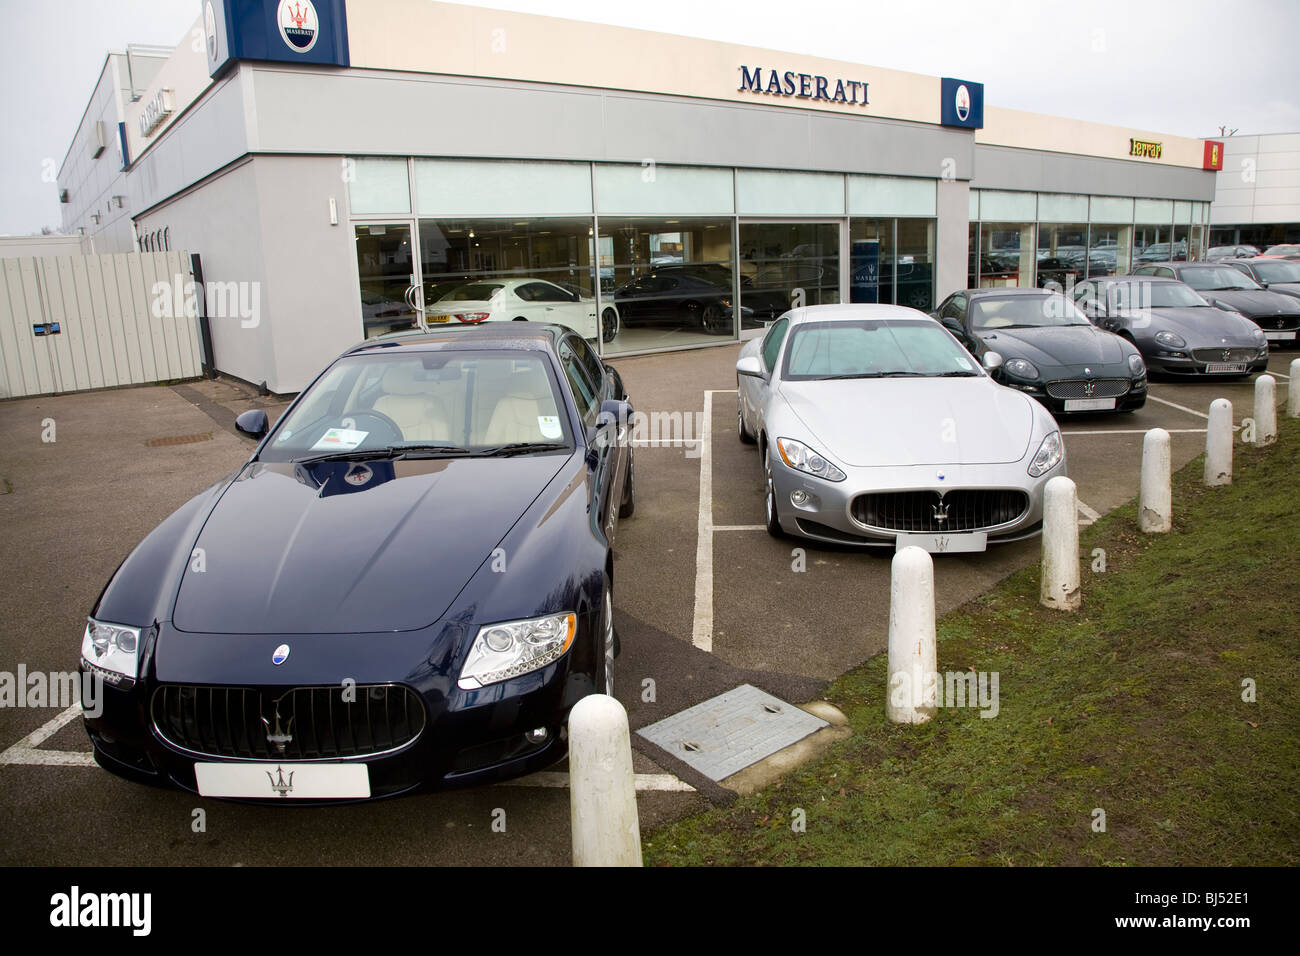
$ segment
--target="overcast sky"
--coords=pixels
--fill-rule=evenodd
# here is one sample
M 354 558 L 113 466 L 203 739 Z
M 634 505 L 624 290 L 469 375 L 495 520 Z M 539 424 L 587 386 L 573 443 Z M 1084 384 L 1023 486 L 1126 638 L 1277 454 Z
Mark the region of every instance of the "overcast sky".
M 1300 12 L 1298 0 L 1184 0 L 1170 3 L 1153 0 L 999 0 L 995 3 L 948 0 L 723 0 L 489 0 L 470 4 L 643 28 L 985 83 L 985 103 L 1193 137 L 1214 136 L 1223 125 L 1248 133 L 1300 131 L 1300 58 L 1296 50 Z M 55 185 L 40 176 L 46 159 L 61 164 L 109 49 L 121 50 L 128 42 L 176 45 L 201 12 L 200 0 L 0 0 L 0 234 L 26 234 L 61 223 Z M 646 79 L 652 87 L 655 64 L 646 63 Z

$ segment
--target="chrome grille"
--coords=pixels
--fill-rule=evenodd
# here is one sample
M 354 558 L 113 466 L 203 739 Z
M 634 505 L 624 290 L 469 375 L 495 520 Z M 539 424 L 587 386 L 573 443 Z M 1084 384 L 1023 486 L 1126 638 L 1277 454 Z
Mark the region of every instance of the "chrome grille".
M 851 505 L 851 513 L 855 520 L 868 527 L 895 532 L 958 532 L 979 530 L 1009 523 L 1021 517 L 1028 510 L 1029 500 L 1024 491 L 1001 489 L 956 489 L 945 493 L 941 499 L 937 491 L 910 491 L 862 494 L 854 498 Z
M 1255 358 L 1256 350 L 1252 348 L 1203 348 L 1192 351 L 1196 362 L 1211 363 L 1234 363 L 1247 362 Z
M 278 688 L 175 685 L 160 685 L 153 694 L 151 706 L 153 724 L 160 736 L 177 747 L 200 754 L 237 759 L 300 760 L 358 757 L 396 750 L 412 742 L 424 728 L 426 712 L 417 693 L 401 685 L 372 685 Z M 288 738 L 273 742 L 270 737 Z
M 1255 320 L 1264 331 L 1277 331 L 1300 330 L 1300 315 L 1277 315 L 1275 316 L 1258 316 Z
M 1046 392 L 1050 397 L 1058 399 L 1074 399 L 1119 397 L 1127 394 L 1131 387 L 1131 381 L 1127 379 L 1080 379 L 1076 380 L 1060 380 L 1047 383 Z

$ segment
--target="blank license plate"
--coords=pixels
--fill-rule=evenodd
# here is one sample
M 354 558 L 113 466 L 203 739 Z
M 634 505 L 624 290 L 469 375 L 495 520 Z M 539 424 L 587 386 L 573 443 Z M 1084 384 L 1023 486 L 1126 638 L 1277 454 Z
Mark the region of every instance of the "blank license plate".
M 371 796 L 367 765 L 361 764 L 302 763 L 292 761 L 281 763 L 195 763 L 195 773 L 199 793 L 204 797 L 311 799 L 336 798 L 367 798 Z
M 1247 367 L 1246 363 L 1208 363 L 1205 369 L 1206 373 L 1243 373 L 1247 371 Z
M 1271 341 L 1295 340 L 1297 334 L 1295 330 L 1289 331 L 1265 331 L 1266 338 Z
M 1075 411 L 1089 411 L 1115 409 L 1117 400 L 1113 397 L 1108 398 L 1078 399 L 1066 399 L 1063 407 L 1066 412 Z
M 987 550 L 987 532 L 973 532 L 952 534 L 936 533 L 899 533 L 896 537 L 896 551 L 909 546 L 917 546 L 931 553 L 948 553 L 981 552 Z

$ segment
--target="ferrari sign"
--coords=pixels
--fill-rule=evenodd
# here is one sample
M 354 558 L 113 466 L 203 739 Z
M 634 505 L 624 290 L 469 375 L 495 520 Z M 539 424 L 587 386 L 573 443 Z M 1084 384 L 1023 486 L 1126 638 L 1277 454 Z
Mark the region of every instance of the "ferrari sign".
M 1203 169 L 1208 170 L 1222 170 L 1224 160 L 1223 156 L 1224 148 L 1224 143 L 1217 141 L 1205 141 L 1204 146 Z
M 1162 142 L 1145 141 L 1136 139 L 1130 139 L 1130 155 L 1136 157 L 1145 158 L 1160 159 L 1162 154 Z

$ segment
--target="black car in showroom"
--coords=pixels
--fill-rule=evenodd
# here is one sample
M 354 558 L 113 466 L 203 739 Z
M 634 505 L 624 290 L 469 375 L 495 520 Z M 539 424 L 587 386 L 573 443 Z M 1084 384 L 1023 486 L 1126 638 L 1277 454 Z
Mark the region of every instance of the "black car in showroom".
M 1182 376 L 1242 376 L 1267 369 L 1269 343 L 1261 329 L 1240 314 L 1215 307 L 1185 283 L 1173 279 L 1147 276 L 1120 275 L 1089 279 L 1074 287 L 1075 302 L 1094 324 L 1122 336 L 1136 345 L 1151 372 Z
M 990 372 L 996 381 L 1034 397 L 1056 415 L 1071 413 L 1118 411 L 1128 413 L 1144 406 L 1147 396 L 1146 366 L 1135 344 L 1097 327 L 1061 293 L 1048 290 L 1006 287 L 963 290 L 950 295 L 933 314 L 983 365 L 987 353 L 995 353 L 1002 359 Z
M 617 643 L 612 619 L 613 544 L 618 518 L 632 514 L 634 490 L 626 395 L 618 372 L 600 362 L 580 335 L 557 325 L 506 323 L 391 334 L 352 348 L 329 365 L 270 428 L 264 410 L 244 412 L 236 427 L 262 441 L 243 467 L 186 503 L 149 534 L 118 567 L 92 609 L 83 638 L 81 669 L 103 679 L 101 714 L 84 716 L 99 766 L 136 781 L 180 788 L 209 797 L 272 802 L 354 800 L 391 796 L 418 788 L 478 783 L 529 772 L 566 756 L 566 717 L 576 701 L 592 693 L 612 694 Z
M 1265 288 L 1252 278 L 1224 262 L 1202 262 L 1198 263 L 1164 262 L 1141 267 L 1133 271 L 1135 275 L 1150 275 L 1180 280 L 1198 292 L 1207 302 L 1224 310 L 1241 314 L 1261 328 L 1269 340 L 1284 343 L 1295 341 L 1300 325 L 1300 300 Z
M 717 263 L 665 264 L 634 278 L 616 289 L 613 296 L 623 327 L 643 325 L 669 325 L 690 331 L 698 331 L 710 334 L 731 334 L 733 327 L 733 272 Z

